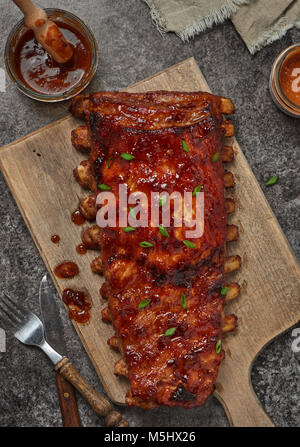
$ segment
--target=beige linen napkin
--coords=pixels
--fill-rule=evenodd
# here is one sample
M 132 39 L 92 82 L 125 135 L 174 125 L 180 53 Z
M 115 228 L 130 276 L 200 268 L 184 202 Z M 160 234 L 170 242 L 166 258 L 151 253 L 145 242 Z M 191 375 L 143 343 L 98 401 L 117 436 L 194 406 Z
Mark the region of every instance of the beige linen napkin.
M 295 26 L 300 29 L 300 0 L 256 0 L 247 5 L 241 6 L 231 19 L 235 27 L 243 39 L 249 50 L 252 54 L 259 50 L 264 46 L 280 38 L 290 29 Z
M 221 22 L 230 17 L 234 25 L 252 54 L 264 46 L 283 36 L 288 30 L 294 26 L 300 28 L 300 0 L 181 0 L 143 0 L 150 7 L 152 18 L 158 28 L 162 32 L 174 32 L 184 41 L 188 40 L 200 32 Z
M 232 15 L 236 11 L 238 6 L 248 3 L 249 0 L 144 0 L 150 8 L 152 18 L 158 28 L 162 32 L 167 32 L 171 31 L 176 33 L 182 40 L 187 40 L 193 37 L 200 32 L 216 24 L 221 23 Z

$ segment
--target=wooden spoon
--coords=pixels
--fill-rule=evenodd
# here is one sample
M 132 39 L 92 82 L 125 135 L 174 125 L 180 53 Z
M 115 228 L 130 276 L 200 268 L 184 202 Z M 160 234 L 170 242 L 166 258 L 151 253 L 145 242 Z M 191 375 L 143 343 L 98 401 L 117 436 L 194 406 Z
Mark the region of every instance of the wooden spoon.
M 42 46 L 53 58 L 57 63 L 64 63 L 71 59 L 73 55 L 73 50 L 71 45 L 67 41 L 55 23 L 48 19 L 46 12 L 42 9 L 36 6 L 29 0 L 13 0 L 15 4 L 19 7 L 24 14 L 24 21 L 26 26 L 34 31 L 35 37 L 36 39 Z

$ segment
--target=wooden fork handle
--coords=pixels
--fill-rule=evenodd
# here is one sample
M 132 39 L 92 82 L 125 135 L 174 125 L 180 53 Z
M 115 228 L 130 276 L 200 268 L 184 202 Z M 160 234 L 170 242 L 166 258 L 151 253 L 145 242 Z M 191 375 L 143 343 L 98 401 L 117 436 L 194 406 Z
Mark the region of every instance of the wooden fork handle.
M 95 390 L 84 380 L 76 369 L 67 357 L 64 357 L 55 367 L 55 371 L 61 375 L 75 387 L 87 401 L 90 405 L 96 414 L 100 416 L 105 417 L 106 426 L 123 426 L 121 427 L 128 426 L 127 421 L 123 420 L 120 413 L 112 410 L 111 404 L 101 395 Z

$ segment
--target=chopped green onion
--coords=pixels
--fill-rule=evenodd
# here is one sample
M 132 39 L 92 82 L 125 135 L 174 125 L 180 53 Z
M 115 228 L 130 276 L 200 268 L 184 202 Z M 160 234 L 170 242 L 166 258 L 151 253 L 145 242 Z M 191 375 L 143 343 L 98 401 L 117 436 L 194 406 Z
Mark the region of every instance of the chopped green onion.
M 121 156 L 123 159 L 129 161 L 135 158 L 136 157 L 128 153 L 122 153 Z
M 162 196 L 159 200 L 159 205 L 161 208 L 164 204 L 165 205 L 167 198 L 165 194 L 164 196 Z
M 197 194 L 198 193 L 201 191 L 202 187 L 202 185 L 198 185 L 194 190 L 192 194 L 193 197 L 194 195 L 194 198 Z
M 104 191 L 110 190 L 110 187 L 107 185 L 103 184 L 99 184 L 98 187 L 100 189 Z
M 182 145 L 182 149 L 186 152 L 188 152 L 188 148 L 187 144 L 183 139 L 181 142 Z
M 149 299 L 147 300 L 143 300 L 138 304 L 138 308 L 140 309 L 145 308 L 149 304 L 151 300 Z
M 186 304 L 187 306 L 186 301 L 186 297 L 184 293 L 182 293 L 181 296 L 181 305 L 183 309 L 186 309 Z
M 218 161 L 218 160 L 220 156 L 220 152 L 216 152 L 213 156 L 212 158 L 212 162 L 214 162 Z
M 170 336 L 174 335 L 175 331 L 176 331 L 177 327 L 173 327 L 168 329 L 167 329 L 164 334 L 164 336 Z
M 114 159 L 113 155 L 112 157 L 111 155 L 108 159 L 108 162 L 107 167 L 110 169 L 113 163 Z
M 272 177 L 266 182 L 266 186 L 271 186 L 275 184 L 275 182 L 276 184 L 279 178 L 279 175 L 278 177 L 277 175 Z
M 222 295 L 226 295 L 230 289 L 229 287 L 225 286 L 221 289 L 220 295 L 221 294 Z
M 130 209 L 129 213 L 132 217 L 136 218 L 136 213 L 133 207 L 130 207 Z
M 125 233 L 130 232 L 137 230 L 136 229 L 136 228 L 129 226 L 122 229 L 122 231 L 127 232 Z
M 184 245 L 189 248 L 196 248 L 196 245 L 190 241 L 187 240 L 183 240 Z
M 216 344 L 216 353 L 218 354 L 220 353 L 222 348 L 221 343 L 222 345 L 221 339 L 219 339 Z
M 155 244 L 145 241 L 141 242 L 140 241 L 139 245 L 144 248 L 147 248 L 155 246 L 153 245 Z
M 169 237 L 168 231 L 161 225 L 159 225 L 159 230 L 162 235 L 166 237 Z

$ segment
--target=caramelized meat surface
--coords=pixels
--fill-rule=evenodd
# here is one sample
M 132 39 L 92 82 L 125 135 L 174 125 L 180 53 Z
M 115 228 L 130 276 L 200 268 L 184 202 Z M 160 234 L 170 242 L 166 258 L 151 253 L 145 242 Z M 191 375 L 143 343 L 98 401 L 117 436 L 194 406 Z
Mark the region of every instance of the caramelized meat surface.
M 103 185 L 114 194 L 119 206 L 119 185 L 127 185 L 128 198 L 133 192 L 142 192 L 148 197 L 148 205 L 139 204 L 148 208 L 148 225 L 127 232 L 118 221 L 118 206 L 116 227 L 97 228 L 85 234 L 86 239 L 93 239 L 92 246 L 101 249 L 101 265 L 106 281 L 101 293 L 108 299 L 108 307 L 103 314 L 106 321 L 112 320 L 116 335 L 108 344 L 121 350 L 123 361 L 116 366 L 116 373 L 128 375 L 131 386 L 126 398 L 128 404 L 151 408 L 160 405 L 190 407 L 204 404 L 212 391 L 224 353 L 220 346 L 224 328 L 231 331 L 235 326 L 235 316 L 224 317 L 225 296 L 220 293 L 224 282 L 225 246 L 227 233 L 224 192 L 224 175 L 222 166 L 223 140 L 227 126 L 222 113 L 233 113 L 232 101 L 206 93 L 155 92 L 140 94 L 101 92 L 93 95 L 74 98 L 71 108 L 73 114 L 86 120 L 90 152 L 87 171 L 94 181 L 87 182 L 95 193 L 98 185 Z M 171 218 L 169 227 L 151 226 L 151 193 L 180 193 L 198 191 L 204 192 L 204 233 L 195 239 L 187 237 L 190 219 L 196 217 L 194 212 L 187 216 L 182 226 L 176 227 L 171 205 Z M 233 152 L 228 147 L 223 158 L 228 162 L 233 159 Z M 237 237 L 237 230 L 230 225 L 230 241 Z M 126 204 L 126 211 L 131 224 L 132 209 Z M 193 210 L 195 210 L 196 193 L 193 197 Z M 132 156 L 124 159 L 124 153 Z M 162 205 L 159 212 L 161 222 Z

